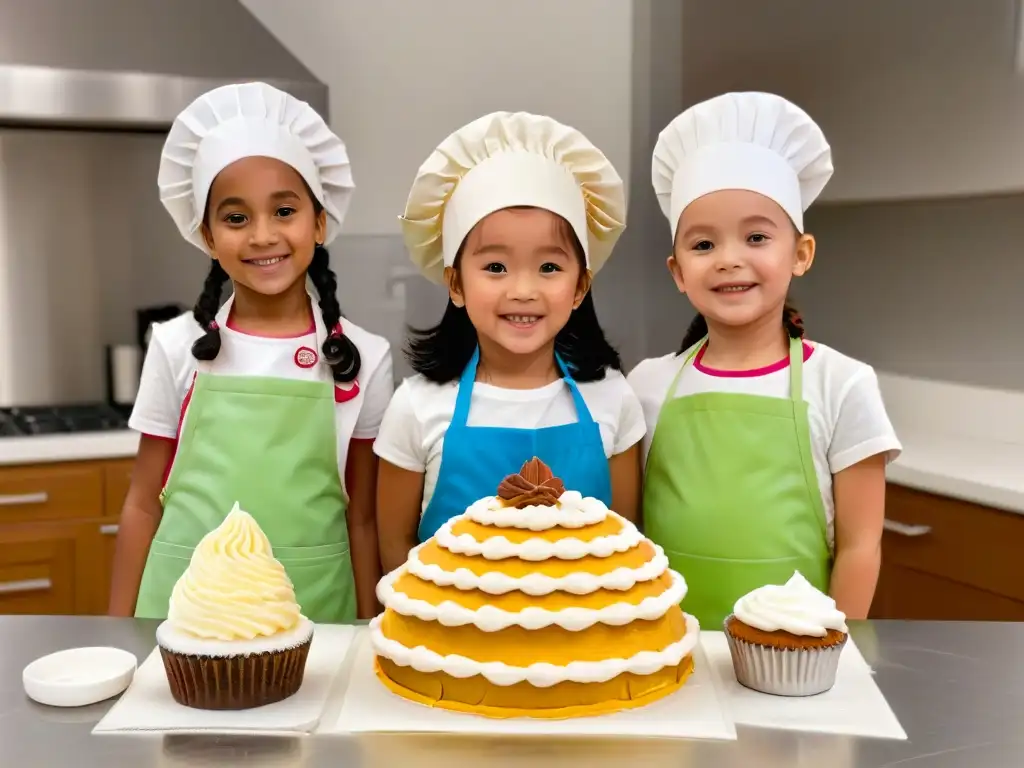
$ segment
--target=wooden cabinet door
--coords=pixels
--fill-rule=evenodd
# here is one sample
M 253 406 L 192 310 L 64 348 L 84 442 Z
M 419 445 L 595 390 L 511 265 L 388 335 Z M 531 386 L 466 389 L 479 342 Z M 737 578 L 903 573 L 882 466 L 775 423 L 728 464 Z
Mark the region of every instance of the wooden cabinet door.
M 0 614 L 76 614 L 76 560 L 78 555 L 76 538 L 79 532 L 74 524 L 40 524 L 6 528 L 0 531 Z
M 23 523 L 30 524 L 48 520 L 70 520 L 102 516 L 103 488 L 103 476 L 99 465 L 91 462 L 9 467 L 0 467 L 0 526 Z
M 134 466 L 134 459 L 107 462 L 104 466 L 104 510 L 102 514 L 107 517 L 119 518 L 128 491 Z
M 971 503 L 890 484 L 887 489 L 886 510 L 886 528 L 882 543 L 882 569 L 870 617 L 882 619 L 965 620 L 1012 621 L 1024 620 L 1024 570 L 1021 566 L 1021 553 L 1024 549 L 1024 516 L 992 509 Z
M 0 614 L 69 614 L 102 615 L 107 610 L 120 512 L 129 484 L 134 460 L 95 461 L 8 467 L 0 467 Z
M 118 529 L 117 518 L 104 519 L 81 525 L 76 541 L 76 613 L 83 615 L 105 615 L 107 611 L 112 580 L 112 569 Z
M 1024 621 L 1024 604 L 1016 600 L 894 563 L 883 562 L 877 591 L 870 615 L 872 619 L 962 621 Z

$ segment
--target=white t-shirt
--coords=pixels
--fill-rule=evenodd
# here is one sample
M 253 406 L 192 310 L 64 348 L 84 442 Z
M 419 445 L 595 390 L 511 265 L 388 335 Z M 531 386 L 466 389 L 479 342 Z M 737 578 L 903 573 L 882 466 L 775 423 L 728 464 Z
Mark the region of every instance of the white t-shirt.
M 129 422 L 130 428 L 147 435 L 174 440 L 177 436 L 184 401 L 192 385 L 198 366 L 190 347 L 204 333 L 190 311 L 170 321 L 154 324 L 135 403 Z M 218 314 L 222 343 L 221 349 L 213 364 L 215 373 L 222 375 L 270 376 L 303 380 L 330 380 L 330 370 L 322 359 L 320 339 L 326 336 L 314 297 L 315 332 L 293 338 L 271 338 L 246 334 L 232 329 L 227 321 L 231 299 Z M 339 473 L 343 483 L 349 443 L 351 439 L 375 439 L 394 387 L 390 344 L 382 337 L 369 333 L 348 320 L 342 319 L 343 333 L 360 349 L 361 367 L 358 376 L 359 394 L 347 402 L 337 404 L 335 410 Z M 309 351 L 315 352 L 317 362 L 311 366 L 298 364 L 310 360 Z
M 418 374 L 407 379 L 398 387 L 384 417 L 374 448 L 379 457 L 400 468 L 424 474 L 423 512 L 431 499 L 440 469 L 444 437 L 453 416 L 459 381 L 438 385 Z M 543 387 L 525 390 L 508 389 L 476 382 L 472 394 L 468 425 L 519 428 L 540 428 L 564 425 L 578 421 L 572 394 L 562 379 Z M 639 442 L 645 433 L 644 417 L 639 402 L 620 372 L 609 368 L 603 380 L 577 384 L 594 421 L 599 425 L 605 455 L 609 458 L 626 450 Z
M 870 366 L 847 356 L 821 343 L 804 343 L 803 398 L 808 404 L 812 451 L 819 487 L 826 511 L 829 544 L 834 547 L 834 525 L 835 507 L 832 486 L 832 475 L 870 457 L 884 452 L 890 462 L 898 456 L 902 448 L 886 412 L 875 372 Z M 682 396 L 708 392 L 739 393 L 784 398 L 790 397 L 790 368 L 786 360 L 759 371 L 731 372 L 711 371 L 698 363 L 687 365 L 680 378 L 675 395 Z M 639 399 L 648 425 L 643 447 L 643 459 L 645 463 L 661 407 L 684 358 L 676 353 L 643 361 L 627 377 Z

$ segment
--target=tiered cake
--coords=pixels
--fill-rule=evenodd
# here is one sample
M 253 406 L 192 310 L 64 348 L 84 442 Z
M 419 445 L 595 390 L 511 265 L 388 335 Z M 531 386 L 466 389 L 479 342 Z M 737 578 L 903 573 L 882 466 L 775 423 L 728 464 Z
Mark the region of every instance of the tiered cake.
M 630 523 L 597 500 L 567 490 L 543 463 L 535 458 L 501 483 L 496 496 L 483 498 L 441 528 L 435 536 L 412 551 L 406 564 L 382 578 L 377 593 L 386 611 L 370 623 L 378 676 L 394 693 L 424 704 L 489 716 L 563 718 L 601 714 L 644 705 L 677 690 L 689 675 L 699 630 L 696 620 L 679 609 L 687 588 L 683 577 L 669 569 L 666 556 Z

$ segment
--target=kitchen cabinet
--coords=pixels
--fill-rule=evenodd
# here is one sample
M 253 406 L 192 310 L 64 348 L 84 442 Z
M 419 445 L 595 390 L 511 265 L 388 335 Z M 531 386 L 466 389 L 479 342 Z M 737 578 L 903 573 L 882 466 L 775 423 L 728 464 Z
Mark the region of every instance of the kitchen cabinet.
M 63 614 L 98 615 L 106 612 L 111 580 L 112 563 L 121 506 L 129 484 L 132 459 L 0 467 L 0 614 Z
M 887 529 L 883 535 L 881 575 L 870 617 L 881 619 L 1024 621 L 1024 570 L 1020 564 L 1024 546 L 1024 516 L 889 483 L 887 492 L 886 507 Z

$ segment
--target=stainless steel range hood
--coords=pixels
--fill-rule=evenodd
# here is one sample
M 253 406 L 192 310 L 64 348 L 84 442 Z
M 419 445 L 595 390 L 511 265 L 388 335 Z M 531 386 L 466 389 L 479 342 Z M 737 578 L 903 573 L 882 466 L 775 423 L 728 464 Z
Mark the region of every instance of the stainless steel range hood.
M 0 0 L 0 124 L 42 127 L 73 127 L 165 130 L 183 107 L 206 90 L 230 82 L 265 80 L 306 101 L 323 114 L 327 111 L 327 89 L 236 0 Z

